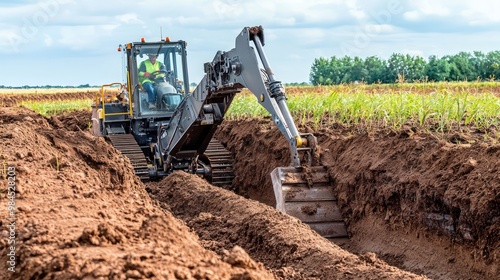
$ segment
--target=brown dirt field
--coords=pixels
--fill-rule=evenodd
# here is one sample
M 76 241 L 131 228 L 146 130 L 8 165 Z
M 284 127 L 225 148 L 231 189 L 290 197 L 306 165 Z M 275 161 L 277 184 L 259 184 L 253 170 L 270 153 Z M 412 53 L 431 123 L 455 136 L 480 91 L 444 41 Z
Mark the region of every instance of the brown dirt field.
M 17 106 L 18 103 L 22 101 L 48 101 L 67 100 L 90 99 L 94 98 L 95 92 L 88 91 L 84 92 L 78 92 L 56 93 L 45 93 L 35 94 L 37 93 L 29 94 L 0 94 L 0 106 L 6 107 Z
M 88 131 L 89 112 L 83 111 L 46 119 L 24 108 L 0 108 L 1 161 L 16 168 L 16 273 L 9 272 L 6 265 L 0 268 L 0 279 L 79 278 L 233 279 L 466 279 L 496 279 L 499 273 L 500 216 L 499 173 L 500 144 L 486 142 L 480 134 L 450 135 L 440 138 L 410 129 L 399 132 L 380 131 L 369 134 L 341 126 L 324 128 L 314 132 L 321 146 L 322 164 L 328 166 L 351 238 L 340 242 L 341 246 L 322 238 L 302 223 L 272 208 L 274 201 L 269 173 L 275 167 L 289 165 L 288 144 L 269 120 L 225 121 L 215 136 L 234 154 L 236 175 L 231 191 L 213 187 L 193 174 L 175 173 L 159 182 L 144 184 L 134 176 L 129 161 L 102 139 L 93 137 Z M 1 215 L 0 262 L 7 264 L 9 215 L 5 205 Z M 8 205 L 7 196 L 3 191 L 0 204 Z M 7 180 L 0 176 L 2 190 L 7 189 Z M 302 131 L 313 132 L 307 125 Z

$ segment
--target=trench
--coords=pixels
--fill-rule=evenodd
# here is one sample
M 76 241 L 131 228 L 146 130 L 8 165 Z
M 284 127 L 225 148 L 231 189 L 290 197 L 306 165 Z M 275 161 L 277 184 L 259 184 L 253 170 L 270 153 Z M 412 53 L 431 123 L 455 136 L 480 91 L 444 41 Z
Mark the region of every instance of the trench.
M 253 259 L 262 263 L 280 279 L 293 279 L 339 277 L 353 274 L 358 279 L 395 277 L 409 278 L 405 271 L 435 279 L 495 279 L 499 269 L 498 246 L 498 198 L 494 188 L 476 184 L 475 172 L 482 172 L 483 179 L 494 185 L 500 181 L 491 165 L 474 164 L 470 159 L 495 163 L 500 156 L 499 146 L 485 145 L 478 147 L 460 146 L 443 143 L 425 135 L 413 138 L 406 132 L 394 133 L 381 132 L 377 134 L 355 133 L 352 129 L 341 127 L 314 129 L 308 126 L 300 127 L 301 131 L 313 133 L 317 136 L 322 156 L 322 163 L 328 167 L 350 236 L 349 240 L 333 241 L 344 250 L 340 251 L 295 221 L 279 215 L 274 209 L 274 198 L 270 174 L 275 167 L 288 165 L 289 157 L 288 143 L 268 119 L 260 120 L 225 121 L 215 135 L 233 155 L 235 163 L 235 178 L 230 190 L 240 198 L 235 198 L 203 185 L 192 190 L 199 193 L 182 196 L 196 182 L 196 176 L 187 177 L 169 176 L 160 182 L 145 184 L 152 198 L 185 222 L 199 237 L 203 246 L 221 256 L 236 245 L 243 247 Z M 463 202 L 465 196 L 470 197 L 466 204 L 475 205 L 479 214 L 473 215 Z M 403 272 L 398 276 L 386 273 L 393 270 L 388 265 L 400 268 Z M 160 195 L 166 184 L 178 191 Z M 374 270 L 374 277 L 367 277 L 362 270 Z M 355 266 L 359 270 L 341 271 L 346 266 Z M 458 185 L 470 185 L 468 190 L 459 189 Z M 450 200 L 449 193 L 453 193 L 454 198 Z M 474 240 L 468 240 L 467 236 L 473 236 Z
M 364 133 L 356 134 L 349 129 L 339 126 L 316 131 L 310 126 L 303 126 L 300 131 L 313 133 L 317 136 L 323 164 L 328 166 L 330 174 L 335 182 L 334 186 L 350 236 L 349 239 L 330 240 L 347 251 L 362 256 L 371 254 L 393 266 L 434 279 L 495 279 L 499 268 L 499 260 L 494 248 L 483 244 L 498 244 L 498 237 L 492 237 L 491 233 L 498 230 L 498 225 L 495 221 L 498 217 L 498 194 L 490 193 L 485 212 L 490 212 L 490 219 L 475 219 L 475 223 L 482 223 L 488 230 L 481 241 L 481 232 L 472 232 L 471 221 L 461 221 L 468 207 L 460 203 L 468 194 L 455 194 L 457 202 L 450 202 L 445 192 L 460 192 L 449 181 L 457 183 L 474 181 L 468 173 L 467 159 L 481 157 L 490 158 L 487 148 L 478 150 L 468 147 L 462 148 L 437 141 L 428 135 L 423 135 L 415 141 L 404 131 L 397 133 L 382 132 L 375 135 Z M 232 191 L 242 196 L 273 207 L 275 203 L 270 173 L 277 166 L 286 166 L 290 163 L 288 145 L 269 119 L 259 120 L 226 121 L 215 135 L 234 155 L 236 177 L 234 181 Z M 441 164 L 441 169 L 432 169 L 424 163 L 429 157 Z M 457 160 L 454 148 L 464 154 Z M 492 180 L 498 182 L 499 178 L 493 174 Z M 441 178 L 430 182 L 430 177 Z M 439 191 L 443 185 L 448 189 Z M 491 160 L 497 155 L 497 150 Z

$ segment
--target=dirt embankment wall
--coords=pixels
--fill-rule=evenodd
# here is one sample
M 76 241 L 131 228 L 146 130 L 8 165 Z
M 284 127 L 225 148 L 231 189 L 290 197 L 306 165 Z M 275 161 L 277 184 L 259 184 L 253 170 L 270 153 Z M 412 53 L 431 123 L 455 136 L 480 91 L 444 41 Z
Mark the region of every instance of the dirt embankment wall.
M 478 271 L 477 278 L 497 276 L 500 268 L 500 146 L 495 139 L 473 129 L 464 128 L 462 132 L 434 135 L 406 127 L 397 132 L 381 129 L 367 133 L 354 127 L 332 126 L 314 130 L 312 125 L 299 128 L 304 132 L 312 133 L 317 136 L 321 154 L 321 163 L 327 166 L 346 222 L 352 235 L 356 235 L 356 229 L 361 229 L 365 221 L 381 221 L 384 227 L 399 237 L 417 241 L 421 239 L 429 241 L 427 247 L 437 246 L 450 249 L 434 256 L 444 260 L 440 266 L 443 270 Z M 287 166 L 290 162 L 288 142 L 268 119 L 232 121 L 224 122 L 216 135 L 235 156 L 236 179 L 232 189 L 243 195 L 274 206 L 274 198 L 271 180 L 269 174 L 276 166 Z M 419 271 L 428 266 L 409 265 Z M 400 243 L 403 248 L 411 247 Z M 423 264 L 427 262 L 420 257 Z

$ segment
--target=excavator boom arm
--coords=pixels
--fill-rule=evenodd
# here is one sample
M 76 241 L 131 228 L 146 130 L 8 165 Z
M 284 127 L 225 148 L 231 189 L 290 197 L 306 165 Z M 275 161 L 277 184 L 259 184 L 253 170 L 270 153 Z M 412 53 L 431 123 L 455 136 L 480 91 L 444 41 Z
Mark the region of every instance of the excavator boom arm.
M 257 98 L 259 103 L 270 113 L 273 120 L 281 132 L 290 143 L 292 166 L 301 166 L 297 147 L 316 140 L 303 140 L 297 129 L 286 104 L 285 90 L 281 83 L 275 79 L 271 68 L 263 50 L 264 40 L 263 27 L 245 27 L 236 39 L 235 48 L 226 52 L 218 51 L 212 62 L 204 64 L 205 75 L 194 91 L 181 102 L 168 125 L 159 128 L 158 139 L 159 150 L 164 162 L 169 164 L 174 157 L 178 161 L 183 159 L 191 160 L 204 152 L 217 127 L 221 123 L 228 108 L 235 94 L 240 92 L 242 88 L 248 88 Z M 260 68 L 258 60 L 264 68 Z M 256 50 L 252 47 L 251 42 L 255 46 Z
M 278 210 L 298 218 L 325 237 L 341 237 L 347 235 L 334 194 L 331 190 L 331 181 L 326 168 L 322 166 L 313 166 L 316 162 L 316 138 L 311 134 L 302 134 L 298 132 L 287 106 L 284 87 L 276 80 L 263 50 L 264 40 L 263 28 L 259 27 L 245 27 L 236 39 L 236 47 L 226 52 L 218 51 L 212 62 L 204 64 L 205 75 L 192 94 L 185 97 L 177 109 L 168 125 L 158 129 L 157 156 L 163 164 L 164 171 L 174 168 L 174 164 L 192 168 L 191 172 L 204 174 L 202 169 L 199 173 L 196 161 L 205 151 L 217 127 L 221 123 L 234 95 L 240 92 L 242 88 L 247 88 L 256 96 L 258 101 L 271 115 L 272 119 L 290 144 L 291 162 L 290 167 L 277 167 L 271 174 Z M 301 164 L 302 159 L 309 161 L 305 164 Z M 299 158 L 299 150 L 303 156 Z
M 310 133 L 299 133 L 286 104 L 285 90 L 281 82 L 276 79 L 264 52 L 264 32 L 261 26 L 244 28 L 236 38 L 234 48 L 228 51 L 218 51 L 212 61 L 204 64 L 205 75 L 192 93 L 186 85 L 184 98 L 178 103 L 181 96 L 174 87 L 181 72 L 184 83 L 188 85 L 186 46 L 185 41 L 139 42 L 126 44 L 127 82 L 131 102 L 124 104 L 104 100 L 104 89 L 95 99 L 92 109 L 96 135 L 106 135 L 115 147 L 130 159 L 138 176 L 145 180 L 154 180 L 167 176 L 177 169 L 202 176 L 214 185 L 225 187 L 231 185 L 236 172 L 231 153 L 213 137 L 224 117 L 235 95 L 246 87 L 256 96 L 257 100 L 269 113 L 273 121 L 289 143 L 291 155 L 290 167 L 276 167 L 270 174 L 276 198 L 276 208 L 285 213 L 295 216 L 325 237 L 346 237 L 347 233 L 332 187 L 333 182 L 326 167 L 319 165 L 316 137 Z M 139 84 L 137 64 L 143 56 L 152 53 L 161 54 L 164 64 L 168 66 L 165 72 L 170 75 L 169 84 L 165 81 L 155 86 L 157 108 L 147 106 L 147 94 Z

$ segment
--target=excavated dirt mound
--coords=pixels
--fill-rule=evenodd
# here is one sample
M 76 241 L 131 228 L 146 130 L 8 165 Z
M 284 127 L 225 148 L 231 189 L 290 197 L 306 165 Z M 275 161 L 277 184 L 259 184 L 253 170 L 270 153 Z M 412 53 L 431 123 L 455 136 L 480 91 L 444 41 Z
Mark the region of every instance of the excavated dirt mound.
M 90 110 L 82 110 L 73 112 L 62 114 L 50 117 L 47 121 L 55 128 L 64 129 L 72 131 L 90 131 L 91 123 L 91 116 L 92 114 Z
M 14 199 L 16 210 L 13 217 L 2 210 L 0 248 L 0 261 L 3 265 L 0 271 L 0 279 L 36 279 L 40 278 L 61 279 L 114 279 L 137 278 L 192 279 L 269 279 L 273 276 L 260 264 L 253 261 L 241 248 L 233 247 L 222 257 L 201 247 L 198 237 L 168 211 L 164 211 L 152 202 L 143 185 L 133 173 L 130 163 L 101 138 L 96 138 L 86 132 L 54 127 L 42 117 L 22 108 L 0 108 L 1 159 L 7 166 L 15 168 L 17 194 Z M 7 181 L 3 172 L 0 180 L 2 187 L 1 205 L 7 207 Z M 15 261 L 14 273 L 8 270 L 7 266 L 11 249 L 14 245 Z M 13 223 L 15 231 L 7 231 Z
M 46 101 L 69 100 L 86 99 L 90 99 L 94 98 L 95 92 L 86 91 L 88 92 L 79 92 L 57 93 L 43 93 L 35 94 L 37 93 L 29 94 L 0 94 L 0 106 L 7 107 L 16 106 L 22 101 Z
M 329 173 L 334 182 L 333 188 L 338 197 L 342 212 L 352 238 L 348 249 L 359 252 L 375 252 L 388 263 L 438 279 L 495 279 L 499 272 L 500 256 L 500 177 L 499 173 L 500 147 L 496 139 L 485 140 L 485 134 L 477 132 L 461 134 L 440 135 L 441 140 L 430 134 L 420 133 L 415 129 L 405 129 L 400 132 L 380 131 L 369 134 L 339 126 L 314 131 L 308 127 L 302 127 L 301 131 L 314 133 L 319 139 L 322 164 L 329 167 Z M 287 166 L 290 161 L 287 143 L 277 129 L 267 120 L 226 121 L 216 135 L 235 156 L 236 179 L 232 190 L 272 206 L 275 202 L 269 174 L 274 167 Z
M 425 279 L 425 277 L 415 275 L 390 266 L 377 258 L 372 254 L 367 254 L 359 257 L 349 253 L 315 233 L 306 225 L 296 219 L 281 213 L 275 209 L 255 201 L 249 200 L 235 194 L 210 185 L 204 180 L 194 175 L 181 172 L 177 172 L 158 183 L 149 183 L 148 185 L 154 198 L 165 203 L 164 207 L 173 210 L 175 214 L 183 218 L 200 236 L 205 242 L 206 247 L 220 253 L 237 245 L 241 246 L 254 258 L 264 263 L 273 270 L 278 277 L 288 279 Z

